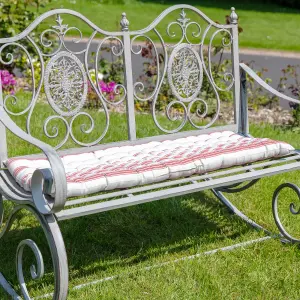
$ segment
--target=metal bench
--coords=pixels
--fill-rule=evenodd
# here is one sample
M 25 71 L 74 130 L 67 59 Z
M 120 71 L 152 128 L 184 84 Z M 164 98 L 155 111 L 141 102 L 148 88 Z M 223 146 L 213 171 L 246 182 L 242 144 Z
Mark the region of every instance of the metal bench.
M 147 27 L 141 30 L 130 31 L 126 13 L 121 14 L 121 31 L 109 32 L 101 29 L 79 13 L 68 9 L 56 9 L 43 14 L 23 32 L 13 37 L 0 39 L 0 62 L 5 65 L 12 63 L 17 52 L 10 50 L 17 48 L 27 57 L 32 77 L 31 99 L 26 107 L 17 112 L 9 107 L 9 99 L 18 104 L 17 96 L 5 95 L 0 87 L 0 155 L 1 163 L 0 190 L 4 198 L 15 203 L 15 207 L 0 234 L 0 238 L 8 231 L 18 211 L 26 209 L 34 215 L 44 230 L 52 255 L 55 279 L 55 289 L 53 299 L 66 299 L 68 290 L 68 267 L 66 251 L 58 222 L 64 220 L 210 189 L 229 209 L 254 227 L 269 232 L 246 216 L 227 199 L 226 193 L 236 193 L 248 188 L 264 177 L 300 169 L 299 153 L 288 144 L 267 139 L 256 139 L 250 136 L 247 111 L 246 73 L 265 89 L 282 99 L 296 103 L 300 102 L 282 94 L 270 87 L 247 66 L 239 62 L 238 41 L 238 17 L 234 8 L 231 9 L 230 24 L 221 25 L 211 20 L 199 10 L 189 5 L 176 5 L 166 10 Z M 92 79 L 89 70 L 94 68 L 98 79 L 98 64 L 101 51 L 108 41 L 113 56 L 122 57 L 124 66 L 124 82 L 116 84 L 113 93 L 118 96 L 118 101 L 112 103 L 103 92 L 97 79 Z M 142 46 L 135 42 L 141 38 L 148 41 L 155 53 L 156 71 L 156 80 L 152 89 L 138 78 L 133 70 L 133 60 L 142 54 Z M 43 121 L 44 135 L 50 140 L 59 138 L 58 131 L 63 128 L 65 132 L 60 142 L 54 147 L 32 136 L 32 129 L 35 125 L 32 117 L 43 86 L 47 102 L 53 113 Z M 110 128 L 110 106 L 124 105 L 126 109 L 128 140 L 116 143 L 100 144 Z M 150 101 L 153 121 L 163 135 L 137 139 L 135 101 Z M 223 47 L 228 47 L 233 69 L 223 73 L 224 84 L 220 87 L 213 76 L 211 52 L 214 40 L 219 36 Z M 43 274 L 43 259 L 35 241 L 25 240 L 19 244 L 17 251 L 18 277 L 23 297 L 30 299 L 24 280 L 22 261 L 23 251 L 26 245 L 34 252 L 37 262 L 37 270 L 32 271 L 32 278 L 41 278 Z M 11 158 L 7 156 L 6 130 L 40 149 L 44 153 Z M 233 97 L 234 123 L 228 125 L 220 124 L 221 98 L 220 93 L 232 92 Z M 299 187 L 287 183 L 278 187 L 274 194 L 273 203 L 274 218 L 283 238 L 295 243 L 299 241 L 285 230 L 279 219 L 277 208 L 277 199 L 281 190 L 286 187 L 293 189 L 300 196 Z M 85 107 L 88 96 L 88 86 L 94 90 L 102 107 L 98 119 L 93 117 Z M 166 118 L 156 110 L 161 86 L 167 82 L 172 92 L 171 99 L 165 107 Z M 77 27 L 69 27 L 62 19 L 66 14 L 83 21 L 91 29 L 91 34 L 86 41 Z M 97 129 L 96 121 L 101 118 L 105 120 L 93 141 L 84 141 L 75 136 L 74 126 L 79 126 L 82 134 L 88 135 Z M 41 65 L 41 77 L 36 83 L 34 76 L 34 62 L 27 48 L 29 43 Z M 38 25 L 47 19 L 46 28 L 40 35 L 40 44 L 36 42 L 31 35 Z M 13 297 L 19 297 L 1 273 L 0 284 Z M 202 89 L 205 79 L 216 99 L 205 99 Z M 25 131 L 12 120 L 19 116 L 26 116 Z M 90 49 L 96 45 L 95 63 L 91 66 L 89 61 Z M 59 150 L 70 140 L 82 147 Z M 72 41 L 65 37 L 71 31 L 80 37 Z M 3 198 L 0 202 L 0 225 L 3 220 Z M 55 120 L 61 122 L 61 127 L 53 125 L 49 131 L 49 124 Z M 183 130 L 189 122 L 195 130 Z M 162 32 L 161 23 L 166 19 L 168 23 Z M 81 50 L 72 50 L 72 44 L 81 46 Z M 166 121 L 176 125 L 172 128 L 164 125 Z M 47 40 L 46 35 L 56 39 L 56 43 Z M 291 213 L 298 213 L 291 203 Z M 176 40 L 168 45 L 164 39 Z M 197 124 L 195 118 L 201 119 Z

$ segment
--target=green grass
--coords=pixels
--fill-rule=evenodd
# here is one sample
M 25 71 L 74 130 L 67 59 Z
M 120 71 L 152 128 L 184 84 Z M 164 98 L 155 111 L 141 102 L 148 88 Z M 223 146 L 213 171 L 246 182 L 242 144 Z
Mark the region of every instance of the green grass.
M 235 0 L 229 1 L 215 0 L 213 1 L 209 0 L 197 1 L 193 0 L 185 1 L 140 1 L 136 0 L 112 1 L 94 1 L 76 0 L 76 4 L 68 0 L 56 0 L 41 10 L 44 11 L 54 8 L 70 8 L 78 11 L 87 17 L 100 27 L 106 30 L 110 30 L 114 31 L 119 30 L 119 24 L 121 13 L 125 11 L 130 22 L 130 29 L 135 30 L 143 28 L 150 24 L 162 11 L 173 4 L 184 3 L 193 5 L 200 9 L 213 20 L 221 23 L 225 23 L 225 15 L 230 15 L 230 6 L 235 6 L 240 19 L 239 22 L 244 31 L 240 36 L 240 47 L 259 48 L 289 50 L 300 50 L 300 33 L 298 29 L 300 21 L 300 17 L 299 10 L 283 7 L 272 3 L 272 1 L 239 1 Z M 88 28 L 83 26 L 78 20 L 64 16 L 65 21 L 72 26 L 76 25 L 83 30 L 84 34 L 88 36 L 91 32 Z M 161 27 L 164 31 L 169 22 L 174 21 L 178 18 L 178 14 L 173 14 L 165 19 Z
M 299 299 L 300 295 L 298 287 L 300 283 L 299 274 L 300 268 L 299 249 L 295 246 L 283 245 L 277 240 L 271 240 L 229 252 L 216 254 L 165 266 L 148 271 L 142 268 L 155 264 L 261 237 L 262 233 L 257 232 L 233 215 L 215 199 L 210 191 L 206 191 L 123 209 L 62 222 L 60 226 L 65 240 L 70 268 L 70 288 L 79 284 L 119 274 L 120 278 L 90 286 L 76 291 L 70 290 L 69 299 Z M 1 270 L 16 288 L 15 253 L 18 243 L 25 238 L 32 238 L 42 250 L 46 267 L 46 274 L 42 281 L 35 282 L 29 280 L 29 267 L 34 261 L 32 253 L 27 248 L 24 255 L 25 272 L 31 294 L 35 296 L 53 291 L 53 280 L 50 256 L 44 236 L 36 221 L 26 211 L 21 211 L 12 229 L 0 243 L 0 262 Z M 229 196 L 240 209 L 259 223 L 271 230 L 276 231 L 272 217 L 271 208 L 272 194 L 278 185 L 287 181 L 299 184 L 299 171 L 263 179 L 250 189 L 239 194 Z M 299 148 L 300 144 L 299 135 L 287 129 L 266 125 L 251 125 L 251 133 L 258 137 L 268 137 L 288 142 Z M 113 126 L 105 142 L 124 138 L 125 120 L 121 114 L 112 114 Z M 140 137 L 158 133 L 149 115 L 137 115 L 137 122 Z M 10 155 L 18 155 L 35 151 L 32 147 L 8 133 Z M 38 104 L 35 112 L 33 133 L 41 137 L 37 132 L 43 119 L 49 112 L 44 104 Z M 285 223 L 293 233 L 300 233 L 299 217 L 293 216 L 285 219 Z M 280 207 L 287 214 L 290 201 L 298 201 L 292 193 L 287 192 L 280 198 L 283 203 Z M 12 204 L 5 202 L 5 218 L 12 208 Z M 9 299 L 1 290 L 0 299 Z M 19 118 L 20 125 L 25 119 Z

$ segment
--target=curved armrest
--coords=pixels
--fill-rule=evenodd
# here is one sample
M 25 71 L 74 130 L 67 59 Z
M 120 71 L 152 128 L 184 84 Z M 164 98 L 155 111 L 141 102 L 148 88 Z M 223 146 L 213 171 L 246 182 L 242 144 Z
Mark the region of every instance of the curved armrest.
M 47 144 L 33 137 L 25 132 L 14 123 L 10 117 L 0 105 L 0 122 L 9 130 L 14 134 L 24 140 L 36 146 L 42 150 L 46 156 L 51 166 L 51 169 L 37 169 L 33 174 L 31 184 L 33 200 L 37 209 L 43 214 L 49 214 L 57 212 L 63 209 L 64 207 L 67 196 L 67 182 L 64 167 L 61 159 L 53 148 Z M 53 186 L 55 187 L 54 197 L 49 196 Z
M 300 101 L 298 100 L 283 94 L 284 93 L 281 93 L 276 90 L 269 85 L 262 79 L 249 67 L 243 63 L 240 63 L 240 67 L 251 77 L 260 85 L 268 91 L 278 97 L 285 100 L 296 103 L 300 104 Z

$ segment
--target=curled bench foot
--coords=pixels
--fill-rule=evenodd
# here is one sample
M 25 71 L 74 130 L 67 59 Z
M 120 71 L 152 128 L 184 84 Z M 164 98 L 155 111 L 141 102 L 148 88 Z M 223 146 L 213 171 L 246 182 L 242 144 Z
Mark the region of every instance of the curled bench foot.
M 0 239 L 8 232 L 19 211 L 24 209 L 30 212 L 39 222 L 43 230 L 47 240 L 48 245 L 50 249 L 53 264 L 55 283 L 54 293 L 52 299 L 62 300 L 67 298 L 68 286 L 68 268 L 66 252 L 62 236 L 58 225 L 54 215 L 42 215 L 34 208 L 28 205 L 20 205 L 15 207 L 15 208 L 10 215 L 6 224 L 0 233 Z M 0 273 L 0 284 L 5 291 L 14 299 L 25 299 L 27 300 L 32 299 L 29 294 L 26 284 L 23 271 L 23 257 L 24 249 L 29 248 L 34 255 L 36 263 L 31 265 L 30 270 L 31 277 L 34 281 L 42 278 L 44 274 L 44 263 L 42 254 L 36 243 L 30 239 L 24 239 L 19 244 L 16 251 L 16 270 L 22 296 L 21 298 L 6 279 L 2 273 Z M 3 214 L 2 204 L 0 204 L 0 221 Z
M 289 233 L 288 232 L 282 223 L 282 222 L 279 216 L 278 201 L 279 195 L 282 190 L 286 188 L 288 189 L 292 189 L 296 194 L 297 195 L 299 200 L 300 200 L 300 191 L 299 187 L 294 184 L 290 183 L 285 183 L 278 186 L 273 195 L 272 204 L 272 210 L 275 222 L 280 232 L 287 241 L 294 243 L 300 243 L 300 239 L 293 236 Z M 289 210 L 292 215 L 296 215 L 300 214 L 300 208 L 296 210 L 296 206 L 295 203 L 291 202 L 289 206 Z

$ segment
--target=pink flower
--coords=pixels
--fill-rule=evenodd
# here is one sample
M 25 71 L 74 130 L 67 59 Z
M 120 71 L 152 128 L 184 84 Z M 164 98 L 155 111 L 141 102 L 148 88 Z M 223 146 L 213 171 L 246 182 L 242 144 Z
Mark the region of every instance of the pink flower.
M 116 85 L 116 83 L 112 81 L 113 82 L 109 82 L 107 86 L 108 86 L 110 92 L 113 92 Z
M 5 87 L 5 85 L 9 85 L 10 82 L 8 78 L 7 77 L 3 77 L 2 79 L 2 83 Z
M 112 81 L 108 83 L 103 82 L 105 81 L 100 81 L 100 86 L 102 93 L 104 93 L 108 96 L 110 100 L 114 100 L 115 95 L 115 91 L 116 83 Z
M 9 76 L 10 74 L 7 70 L 3 70 L 1 71 L 2 75 L 3 76 Z
M 6 70 L 0 70 L 0 78 L 3 90 L 12 94 L 15 92 L 16 82 L 16 81 L 13 75 L 11 74 Z
M 102 80 L 98 82 L 102 93 L 104 94 L 104 96 L 108 98 L 108 99 L 113 101 L 115 97 L 116 91 L 115 93 L 115 89 L 117 85 L 114 81 L 112 81 L 107 83 Z M 93 93 L 94 91 L 90 82 L 88 84 L 88 91 L 89 93 Z
M 108 92 L 107 85 L 104 81 L 100 81 L 100 86 L 101 90 L 103 93 L 107 93 Z

